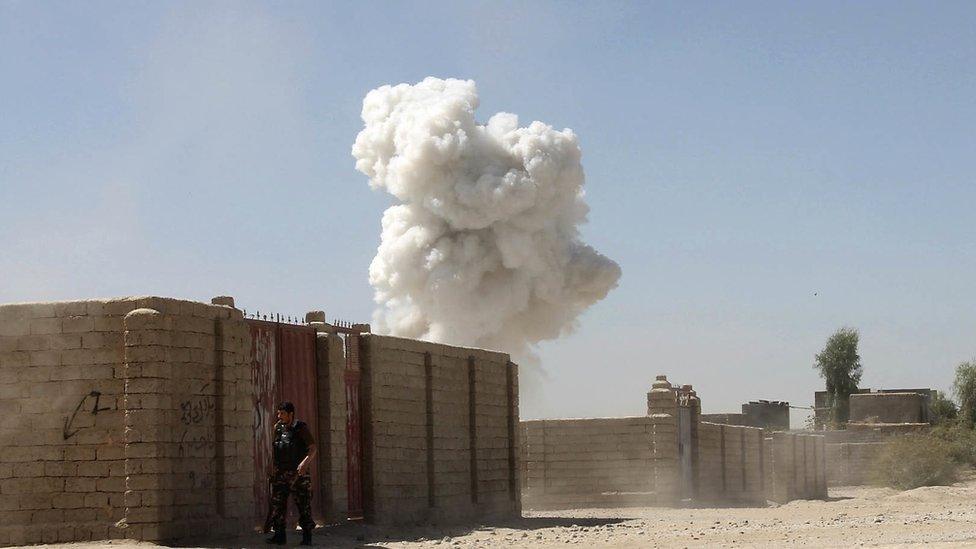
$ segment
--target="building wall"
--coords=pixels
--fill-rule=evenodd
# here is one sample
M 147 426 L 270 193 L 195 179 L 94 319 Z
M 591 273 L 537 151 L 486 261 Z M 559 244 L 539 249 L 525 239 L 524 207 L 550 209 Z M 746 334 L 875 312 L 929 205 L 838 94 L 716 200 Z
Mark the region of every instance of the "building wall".
M 242 358 L 243 336 L 238 312 L 228 307 L 151 297 L 95 301 L 0 305 L 0 545 L 113 538 L 166 539 L 182 535 L 173 522 L 203 527 L 197 533 L 242 527 L 251 502 L 250 435 L 251 414 L 247 394 L 247 371 Z
M 523 457 L 523 506 L 531 509 L 616 506 L 626 504 L 652 504 L 654 500 L 654 477 L 650 473 L 653 465 L 652 430 L 650 417 L 542 420 L 525 421 L 520 424 Z
M 905 392 L 907 393 L 867 393 L 850 395 L 850 422 L 899 423 L 918 423 L 926 421 L 926 400 L 924 396 L 917 393 Z
M 743 424 L 754 427 L 760 427 L 770 430 L 790 430 L 790 410 L 788 402 L 774 401 L 752 401 L 742 405 L 742 414 L 745 418 Z
M 362 390 L 364 441 L 364 497 L 366 518 L 379 523 L 412 523 L 430 520 L 476 520 L 520 515 L 517 433 L 518 403 L 517 368 L 505 354 L 483 350 L 454 347 L 407 339 L 365 334 L 360 339 L 362 347 Z

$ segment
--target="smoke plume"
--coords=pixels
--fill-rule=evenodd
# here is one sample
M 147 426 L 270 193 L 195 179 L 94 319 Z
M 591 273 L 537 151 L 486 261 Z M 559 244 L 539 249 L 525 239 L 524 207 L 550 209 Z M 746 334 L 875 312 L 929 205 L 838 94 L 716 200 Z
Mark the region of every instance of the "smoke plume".
M 617 264 L 580 241 L 578 227 L 587 220 L 581 152 L 576 135 L 569 129 L 558 131 L 538 120 L 520 128 L 516 114 L 497 113 L 482 126 L 474 119 L 479 100 L 474 81 L 430 78 L 414 85 L 383 86 L 369 92 L 363 101 L 362 118 L 365 124 L 352 149 L 358 170 L 369 177 L 371 188 L 385 190 L 401 202 L 383 213 L 381 244 L 368 272 L 379 307 L 374 316 L 374 330 L 378 333 L 501 350 L 519 357 L 530 356 L 535 343 L 572 332 L 578 316 L 614 288 L 622 272 Z

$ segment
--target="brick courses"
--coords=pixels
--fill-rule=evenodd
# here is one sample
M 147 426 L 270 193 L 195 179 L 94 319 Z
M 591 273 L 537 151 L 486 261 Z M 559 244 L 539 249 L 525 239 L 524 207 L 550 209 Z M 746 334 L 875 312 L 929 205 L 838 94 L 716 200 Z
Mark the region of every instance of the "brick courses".
M 239 312 L 231 308 L 163 298 L 147 297 L 75 302 L 0 305 L 0 503 L 0 545 L 119 538 L 159 540 L 178 538 L 189 532 L 219 533 L 221 528 L 238 529 L 252 518 L 243 514 L 250 497 L 251 471 L 249 388 L 242 355 L 243 339 Z
M 381 523 L 411 523 L 427 521 L 454 521 L 519 516 L 518 474 L 509 458 L 510 450 L 517 450 L 517 439 L 509 430 L 509 418 L 517 415 L 517 377 L 507 355 L 489 351 L 456 347 L 387 336 L 365 335 L 360 338 L 362 349 L 362 395 L 364 423 L 364 494 L 367 519 Z M 511 403 L 507 382 L 510 376 L 514 384 Z M 428 470 L 429 462 L 434 466 L 432 482 Z
M 521 422 L 525 479 L 523 481 L 523 505 L 530 508 L 601 507 L 620 505 L 623 501 L 655 503 L 653 467 L 652 424 L 648 416 L 636 417 L 583 419 L 537 420 Z
M 690 386 L 674 388 L 664 376 L 657 376 L 647 397 L 648 415 L 644 417 L 523 421 L 520 425 L 524 504 L 530 508 L 587 507 L 630 505 L 679 505 L 684 498 L 711 505 L 764 505 L 767 499 L 785 502 L 794 499 L 826 497 L 826 456 L 823 436 L 778 432 L 768 436 L 762 428 L 716 424 L 700 421 L 700 401 Z M 684 449 L 691 455 L 685 466 L 691 468 L 691 490 L 678 481 L 688 473 L 682 470 L 678 439 L 677 418 L 684 407 L 690 408 L 690 448 Z

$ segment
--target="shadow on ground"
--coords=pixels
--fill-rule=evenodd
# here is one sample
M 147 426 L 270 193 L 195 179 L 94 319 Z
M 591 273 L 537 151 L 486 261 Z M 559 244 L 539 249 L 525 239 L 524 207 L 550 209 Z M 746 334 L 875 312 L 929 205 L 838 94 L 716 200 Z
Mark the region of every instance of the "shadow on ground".
M 617 524 L 633 519 L 627 518 L 583 518 L 561 517 L 524 517 L 474 525 L 440 525 L 436 524 L 405 526 L 379 526 L 353 522 L 317 528 L 313 536 L 313 546 L 344 548 L 373 548 L 385 543 L 449 540 L 479 531 L 490 531 L 501 528 L 527 533 L 543 529 L 575 527 L 591 527 Z M 229 539 L 191 542 L 172 547 L 218 548 L 268 548 L 277 546 L 264 543 L 268 535 L 254 533 Z M 301 538 L 300 530 L 288 531 L 286 546 L 295 546 Z

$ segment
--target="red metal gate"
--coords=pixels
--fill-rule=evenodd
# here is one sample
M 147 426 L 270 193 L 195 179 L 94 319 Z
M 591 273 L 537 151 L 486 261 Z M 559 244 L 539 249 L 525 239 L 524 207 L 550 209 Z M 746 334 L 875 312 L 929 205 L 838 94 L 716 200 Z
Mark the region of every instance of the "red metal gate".
M 280 398 L 278 387 L 277 364 L 277 329 L 274 323 L 248 320 L 251 338 L 251 368 L 254 441 L 254 496 L 255 506 L 254 515 L 258 525 L 263 525 L 268 510 L 270 490 L 269 479 L 272 464 L 271 449 L 273 427 L 276 421 L 275 409 Z
M 276 418 L 276 408 L 278 403 L 285 400 L 293 402 L 296 409 L 296 418 L 307 423 L 314 436 L 318 437 L 318 410 L 317 373 L 315 355 L 315 330 L 308 326 L 248 319 L 252 340 L 252 375 L 255 445 L 254 449 L 255 463 L 254 491 L 256 506 L 255 512 L 259 523 L 263 524 L 268 511 L 269 497 L 269 475 L 271 467 L 271 438 Z M 321 486 L 318 459 L 313 459 L 310 468 L 313 489 Z M 313 515 L 318 523 L 323 520 L 322 505 L 324 498 L 313 495 Z M 318 451 L 330 451 L 320 446 Z

